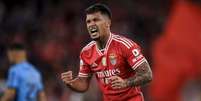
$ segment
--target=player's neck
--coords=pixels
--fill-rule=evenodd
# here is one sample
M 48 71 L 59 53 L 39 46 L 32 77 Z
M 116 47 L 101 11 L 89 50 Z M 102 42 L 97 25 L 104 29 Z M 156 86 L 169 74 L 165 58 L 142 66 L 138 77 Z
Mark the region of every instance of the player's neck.
M 18 63 L 20 63 L 27 60 L 26 57 L 22 56 L 24 57 L 21 57 L 17 58 L 15 62 Z
M 110 32 L 106 32 L 108 33 L 103 37 L 96 41 L 97 45 L 99 49 L 104 49 L 106 46 L 108 39 L 109 41 Z

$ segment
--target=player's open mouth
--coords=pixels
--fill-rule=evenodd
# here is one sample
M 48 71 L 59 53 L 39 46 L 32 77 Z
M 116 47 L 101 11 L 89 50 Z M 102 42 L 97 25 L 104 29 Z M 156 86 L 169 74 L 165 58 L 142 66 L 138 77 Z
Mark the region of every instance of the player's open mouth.
M 91 34 L 98 32 L 98 27 L 94 25 L 95 26 L 91 26 L 90 25 L 89 30 Z

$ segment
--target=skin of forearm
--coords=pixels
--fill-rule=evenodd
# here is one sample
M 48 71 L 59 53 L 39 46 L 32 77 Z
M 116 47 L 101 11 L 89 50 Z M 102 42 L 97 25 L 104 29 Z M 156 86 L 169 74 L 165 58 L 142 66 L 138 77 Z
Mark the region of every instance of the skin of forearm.
M 72 83 L 67 85 L 68 87 L 74 91 L 79 92 L 83 92 L 87 91 L 88 87 L 88 82 L 84 80 L 81 78 L 78 77 L 76 78 L 75 79 Z M 86 78 L 85 77 L 85 79 L 86 79 Z
M 139 66 L 136 71 L 136 74 L 132 77 L 128 78 L 126 81 L 126 85 L 129 86 L 143 86 L 147 84 L 152 81 L 152 72 L 148 63 L 146 62 L 145 62 Z

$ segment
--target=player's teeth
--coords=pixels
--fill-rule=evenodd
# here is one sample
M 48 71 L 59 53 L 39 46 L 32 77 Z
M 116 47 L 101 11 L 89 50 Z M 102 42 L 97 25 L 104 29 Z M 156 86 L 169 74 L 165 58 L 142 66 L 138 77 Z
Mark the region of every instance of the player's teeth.
M 97 30 L 95 29 L 95 28 L 91 30 L 93 31 Z
M 92 29 L 91 31 L 92 33 L 97 32 L 97 29 Z

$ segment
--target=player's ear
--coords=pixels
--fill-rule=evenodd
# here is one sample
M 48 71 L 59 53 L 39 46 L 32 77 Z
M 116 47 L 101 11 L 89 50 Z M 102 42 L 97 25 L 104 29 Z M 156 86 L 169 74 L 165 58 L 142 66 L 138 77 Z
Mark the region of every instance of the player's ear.
M 111 25 L 111 20 L 109 18 L 109 28 Z
M 108 18 L 106 25 L 107 23 L 106 27 L 107 25 L 107 28 L 110 28 L 111 24 L 111 20 L 109 19 Z

